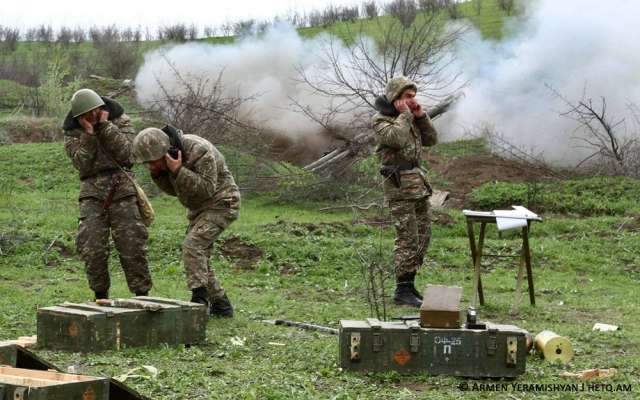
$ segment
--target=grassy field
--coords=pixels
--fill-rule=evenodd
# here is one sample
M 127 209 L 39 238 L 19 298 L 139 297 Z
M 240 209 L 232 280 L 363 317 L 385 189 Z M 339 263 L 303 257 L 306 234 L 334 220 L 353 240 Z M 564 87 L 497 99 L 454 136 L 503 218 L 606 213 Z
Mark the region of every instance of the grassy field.
M 386 218 L 376 212 L 368 215 L 345 212 L 324 213 L 319 211 L 325 204 L 301 202 L 278 202 L 273 195 L 245 196 L 240 219 L 230 227 L 216 248 L 224 248 L 224 239 L 234 236 L 263 250 L 263 257 L 253 267 L 238 267 L 238 260 L 222 257 L 217 250 L 212 261 L 235 306 L 236 318 L 209 321 L 206 344 L 190 348 L 135 349 L 86 355 L 38 350 L 38 354 L 63 368 L 73 365 L 78 371 L 89 374 L 115 376 L 142 365 L 153 365 L 161 371 L 156 378 L 127 380 L 131 386 L 153 399 L 283 398 L 390 399 L 436 398 L 453 399 L 461 396 L 460 383 L 472 385 L 491 381 L 395 374 L 358 374 L 341 371 L 337 365 L 337 340 L 336 336 L 262 324 L 261 319 L 285 318 L 337 327 L 339 319 L 362 319 L 370 316 L 363 289 L 358 251 L 375 256 L 380 245 L 389 264 L 394 230 L 366 224 L 361 220 Z M 579 394 L 511 392 L 512 398 L 631 398 L 640 391 L 640 340 L 637 297 L 640 278 L 640 230 L 637 201 L 634 208 L 593 215 L 544 214 L 545 222 L 534 225 L 532 235 L 537 307 L 523 303 L 519 315 L 509 316 L 514 294 L 515 267 L 505 260 L 486 262 L 484 280 L 487 303 L 480 316 L 491 321 L 515 324 L 535 334 L 547 328 L 570 338 L 577 354 L 569 366 L 555 366 L 529 355 L 526 373 L 516 383 L 569 383 L 558 376 L 563 371 L 617 367 L 618 374 L 599 383 L 630 383 L 634 393 L 584 392 Z M 73 244 L 77 221 L 77 177 L 59 143 L 0 145 L 0 340 L 35 334 L 36 308 L 68 301 L 88 301 L 92 298 Z M 180 259 L 180 244 L 186 224 L 184 211 L 173 198 L 155 195 L 152 200 L 159 217 L 150 230 L 149 255 L 154 281 L 153 295 L 188 299 Z M 428 283 L 463 286 L 465 305 L 471 292 L 468 242 L 459 210 L 440 210 L 435 224 L 432 245 L 418 281 L 420 287 Z M 518 241 L 510 232 L 499 236 L 491 229 L 487 245 L 491 253 L 508 253 Z M 112 257 L 113 296 L 129 296 L 116 257 Z M 435 147 L 438 152 L 454 158 L 480 148 L 461 143 Z M 621 325 L 619 332 L 597 333 L 590 331 L 594 321 Z M 391 306 L 389 316 L 407 315 L 411 309 Z M 576 199 L 588 201 L 590 196 L 573 185 Z M 612 180 L 608 186 L 635 184 L 628 193 L 638 190 L 639 184 Z M 492 393 L 468 392 L 468 398 L 488 398 Z M 150 184 L 145 172 L 138 171 L 144 186 Z M 543 197 L 541 201 L 555 202 L 555 197 Z M 612 203 L 620 194 L 612 189 Z M 592 187 L 593 182 L 585 181 L 584 188 Z M 492 201 L 500 202 L 499 190 Z

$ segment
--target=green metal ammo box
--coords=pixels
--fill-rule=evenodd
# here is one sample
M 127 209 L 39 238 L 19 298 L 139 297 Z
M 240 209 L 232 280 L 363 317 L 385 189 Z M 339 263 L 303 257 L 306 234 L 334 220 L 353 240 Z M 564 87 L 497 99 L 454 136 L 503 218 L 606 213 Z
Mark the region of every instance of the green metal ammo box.
M 486 329 L 452 329 L 420 328 L 417 321 L 391 322 L 381 322 L 375 319 L 368 319 L 364 321 L 340 320 L 339 339 L 339 351 L 340 365 L 344 370 L 385 372 L 391 370 L 405 373 L 422 372 L 431 375 L 446 375 L 470 377 L 515 377 L 524 373 L 526 364 L 526 342 L 525 331 L 512 325 L 499 325 L 486 322 Z
M 136 297 L 132 299 L 122 300 L 127 306 L 102 306 L 95 303 L 65 303 L 59 306 L 47 307 L 38 310 L 37 323 L 38 346 L 47 349 L 80 352 L 97 352 L 107 350 L 117 350 L 124 347 L 188 344 L 194 344 L 204 341 L 208 317 L 206 307 L 200 304 L 177 300 L 149 297 Z
M 0 366 L 0 400 L 109 400 L 109 380 L 105 378 L 99 378 L 82 375 L 68 374 L 50 371 L 41 371 L 3 366 Z
M 359 371 L 371 371 L 382 372 L 391 370 L 408 373 L 424 371 L 426 364 L 424 341 L 423 337 L 424 333 L 416 322 L 382 322 L 376 319 L 370 318 L 364 321 L 346 320 L 340 320 L 339 334 L 340 364 L 343 369 Z

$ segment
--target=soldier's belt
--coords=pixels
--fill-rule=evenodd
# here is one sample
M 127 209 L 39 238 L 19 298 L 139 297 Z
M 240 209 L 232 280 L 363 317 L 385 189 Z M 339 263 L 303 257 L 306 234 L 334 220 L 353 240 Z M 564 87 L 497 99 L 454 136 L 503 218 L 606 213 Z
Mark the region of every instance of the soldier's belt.
M 419 163 L 415 162 L 401 162 L 394 164 L 383 164 L 380 169 L 380 174 L 391 181 L 393 185 L 397 188 L 401 188 L 401 178 L 400 171 L 410 170 L 419 167 Z

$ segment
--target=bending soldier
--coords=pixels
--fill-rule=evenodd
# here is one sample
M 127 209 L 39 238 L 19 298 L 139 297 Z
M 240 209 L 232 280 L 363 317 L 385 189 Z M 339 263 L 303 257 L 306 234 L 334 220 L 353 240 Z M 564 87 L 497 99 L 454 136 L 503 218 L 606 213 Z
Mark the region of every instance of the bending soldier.
M 135 132 L 128 117 L 119 103 L 111 99 L 100 96 L 91 89 L 81 89 L 74 94 L 71 100 L 71 109 L 63 124 L 65 149 L 75 168 L 79 171 L 80 183 L 79 203 L 80 215 L 76 243 L 77 249 L 83 260 L 90 288 L 94 291 L 95 299 L 108 298 L 110 279 L 108 268 L 109 248 L 109 233 L 112 237 L 130 290 L 137 295 L 147 295 L 152 286 L 146 255 L 147 230 L 141 218 L 137 203 L 136 191 L 132 183 L 124 176 L 133 164 L 131 145 Z
M 387 83 L 384 95 L 377 98 L 375 104 L 378 111 L 372 119 L 372 126 L 376 133 L 377 148 L 376 152 L 381 163 L 381 173 L 385 178 L 383 185 L 385 198 L 388 202 L 396 231 L 394 251 L 394 262 L 397 285 L 394 295 L 394 303 L 419 307 L 423 298 L 415 287 L 415 277 L 423 262 L 431 237 L 431 225 L 429 203 L 431 188 L 424 171 L 420 165 L 423 146 L 433 146 L 437 140 L 437 133 L 424 109 L 416 100 L 417 87 L 415 83 L 404 77 L 395 77 Z
M 191 301 L 209 305 L 211 316 L 233 317 L 233 309 L 228 297 L 216 278 L 209 261 L 214 241 L 238 216 L 240 203 L 240 192 L 225 162 L 224 156 L 208 141 L 196 135 L 183 135 L 172 127 L 168 126 L 162 129 L 154 128 L 145 128 L 135 139 L 133 145 L 137 160 L 146 163 L 153 180 L 164 192 L 177 197 L 181 204 L 189 210 L 187 216 L 189 223 L 186 236 L 182 244 L 182 255 L 188 286 L 192 293 Z

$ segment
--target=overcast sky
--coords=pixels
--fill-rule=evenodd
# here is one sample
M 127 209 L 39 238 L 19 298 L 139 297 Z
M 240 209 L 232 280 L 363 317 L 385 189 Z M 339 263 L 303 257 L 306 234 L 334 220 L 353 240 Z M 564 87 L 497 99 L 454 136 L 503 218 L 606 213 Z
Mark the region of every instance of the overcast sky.
M 93 1 L 89 0 L 63 0 L 55 1 L 33 0 L 3 0 L 0 6 L 0 25 L 17 27 L 22 29 L 42 24 L 52 25 L 55 29 L 62 25 L 71 27 L 76 26 L 106 25 L 154 27 L 177 22 L 194 23 L 200 27 L 208 25 L 219 25 L 225 22 L 251 18 L 258 19 L 271 19 L 277 15 L 285 15 L 292 10 L 305 11 L 324 8 L 327 4 L 344 5 L 360 5 L 363 0 L 270 0 L 266 1 L 254 0 L 164 0 L 146 1 L 124 0 Z

